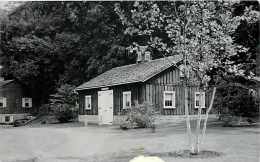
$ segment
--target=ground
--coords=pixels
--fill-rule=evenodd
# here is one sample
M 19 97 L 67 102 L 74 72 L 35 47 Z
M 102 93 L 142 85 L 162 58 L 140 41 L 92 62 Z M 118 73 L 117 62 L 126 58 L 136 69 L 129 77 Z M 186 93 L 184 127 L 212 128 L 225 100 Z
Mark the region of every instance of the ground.
M 259 151 L 260 147 L 259 139 L 260 131 L 260 127 L 246 127 L 234 128 L 222 127 L 211 120 L 205 141 L 201 146 L 201 150 L 205 150 L 216 151 L 222 154 L 218 157 L 201 159 L 179 158 L 168 156 L 168 153 L 188 149 L 186 138 L 184 123 L 173 124 L 171 123 L 160 125 L 154 134 L 151 129 L 137 129 L 125 131 L 121 130 L 114 126 L 106 127 L 89 126 L 87 127 L 55 127 L 31 128 L 27 127 L 11 128 L 0 128 L 0 161 L 3 162 L 39 162 L 102 162 L 127 162 L 134 157 L 141 154 L 152 155 L 158 155 L 167 162 L 243 162 L 258 162 L 260 157 Z

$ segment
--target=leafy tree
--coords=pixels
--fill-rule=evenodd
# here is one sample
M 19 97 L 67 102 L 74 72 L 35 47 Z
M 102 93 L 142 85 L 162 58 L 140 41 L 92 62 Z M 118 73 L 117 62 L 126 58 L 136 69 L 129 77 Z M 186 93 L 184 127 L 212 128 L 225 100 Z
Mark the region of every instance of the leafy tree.
M 78 85 L 113 67 L 128 64 L 134 62 L 134 56 L 129 55 L 128 56 L 123 45 L 128 41 L 124 37 L 121 23 L 118 18 L 117 14 L 113 10 L 114 6 L 112 2 L 27 2 L 20 6 L 8 15 L 8 20 L 1 25 L 1 48 L 0 61 L 3 66 L 3 74 L 7 79 L 11 79 L 15 78 L 29 86 L 37 101 L 38 105 L 48 102 L 49 95 L 55 93 L 59 87 L 65 84 Z
M 125 34 L 129 35 L 133 37 L 139 37 L 138 41 L 133 41 L 132 45 L 127 48 L 132 52 L 139 52 L 143 49 L 143 45 L 148 50 L 152 51 L 156 50 L 167 55 L 182 55 L 184 60 L 184 65 L 189 64 L 196 73 L 202 87 L 207 87 L 208 84 L 211 78 L 208 72 L 214 69 L 221 69 L 222 74 L 232 73 L 236 75 L 244 75 L 244 70 L 241 68 L 242 64 L 234 64 L 233 57 L 239 52 L 246 52 L 248 49 L 241 45 L 235 43 L 232 36 L 235 32 L 241 21 L 245 20 L 249 23 L 256 22 L 259 18 L 259 12 L 253 11 L 249 8 L 247 8 L 242 16 L 232 16 L 232 2 L 212 2 L 182 1 L 177 1 L 175 2 L 168 2 L 165 4 L 153 2 L 135 2 L 131 11 L 128 11 L 121 8 L 119 4 L 115 7 L 115 9 L 125 27 Z M 191 152 L 197 154 L 199 153 L 199 140 L 201 117 L 201 107 L 199 108 L 198 113 L 196 132 L 196 140 L 194 146 L 192 143 L 192 136 L 190 126 L 187 98 L 187 88 L 185 88 L 185 111 L 187 118 L 187 131 L 189 138 L 189 143 L 191 148 Z M 210 106 L 207 111 L 206 116 L 207 116 L 212 107 L 216 88 L 214 88 L 213 94 Z M 203 129 L 203 133 L 202 137 L 204 137 L 206 129 L 207 117 L 205 118 Z M 185 65 L 184 71 L 185 75 L 188 70 Z M 186 84 L 188 84 L 188 79 L 186 76 Z M 253 71 L 248 73 L 253 74 Z

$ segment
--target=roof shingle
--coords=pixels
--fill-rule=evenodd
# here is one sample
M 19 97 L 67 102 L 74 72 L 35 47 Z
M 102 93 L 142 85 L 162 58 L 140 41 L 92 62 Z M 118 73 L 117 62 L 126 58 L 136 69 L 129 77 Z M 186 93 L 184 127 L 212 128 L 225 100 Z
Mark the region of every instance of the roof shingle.
M 84 83 L 76 88 L 76 90 L 90 89 L 94 88 L 98 88 L 102 87 L 119 85 L 131 83 L 141 82 L 145 82 L 146 81 L 152 77 L 165 70 L 182 60 L 180 56 L 178 55 L 174 55 L 176 56 L 170 56 L 170 57 L 153 60 L 146 62 L 128 65 L 119 67 L 113 68 Z

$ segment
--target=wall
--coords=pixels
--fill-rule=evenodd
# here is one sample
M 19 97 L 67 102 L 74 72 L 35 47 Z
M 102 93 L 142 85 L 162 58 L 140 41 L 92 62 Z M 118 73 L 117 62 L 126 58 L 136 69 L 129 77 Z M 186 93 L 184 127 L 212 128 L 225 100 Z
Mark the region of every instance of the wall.
M 165 115 L 183 115 L 185 114 L 184 95 L 184 83 L 182 79 L 180 77 L 180 73 L 178 69 L 174 67 L 172 67 L 168 69 L 147 81 L 142 87 L 142 92 L 143 100 L 151 102 L 160 113 L 160 114 Z M 190 72 L 189 74 L 188 91 L 188 102 L 189 110 L 190 114 L 197 114 L 197 109 L 195 109 L 195 92 L 199 91 L 198 81 L 194 73 Z M 163 108 L 163 99 L 164 91 L 175 91 L 176 107 L 177 108 L 171 109 L 167 109 Z M 211 90 L 207 91 L 206 90 L 205 103 L 206 107 L 208 107 L 211 96 L 212 91 Z M 202 109 L 202 113 L 206 113 L 206 109 Z
M 160 113 L 162 115 L 185 115 L 184 100 L 184 87 L 183 82 L 180 77 L 179 70 L 174 67 L 172 67 L 155 76 L 146 82 L 144 83 L 135 83 L 110 87 L 106 89 L 113 89 L 114 109 L 114 115 L 124 115 L 126 111 L 122 109 L 123 105 L 123 95 L 122 95 L 124 91 L 131 91 L 131 100 L 133 105 L 136 101 L 140 104 L 147 101 L 153 104 Z M 101 88 L 86 90 L 79 91 L 79 105 L 80 109 L 79 114 L 82 115 L 98 115 L 98 92 Z M 197 110 L 194 105 L 195 103 L 195 92 L 199 91 L 198 85 L 198 81 L 197 81 L 194 73 L 190 73 L 190 81 L 188 89 L 188 96 L 189 110 L 190 114 L 197 114 Z M 163 109 L 163 95 L 165 90 L 170 91 L 175 91 L 176 95 L 176 109 Z M 92 110 L 84 110 L 85 99 L 85 95 L 92 95 Z M 208 91 L 210 92 L 206 92 L 206 107 L 208 107 L 212 91 Z M 206 109 L 203 109 L 202 113 L 205 113 Z
M 0 108 L 0 114 L 7 114 L 24 113 L 30 113 L 34 111 L 34 109 L 32 108 L 23 108 L 22 105 L 22 97 L 28 97 L 28 95 L 25 90 L 20 84 L 15 81 L 12 82 L 7 84 L 1 87 L 0 88 L 0 96 L 2 97 L 6 97 L 7 99 L 7 107 L 3 108 Z

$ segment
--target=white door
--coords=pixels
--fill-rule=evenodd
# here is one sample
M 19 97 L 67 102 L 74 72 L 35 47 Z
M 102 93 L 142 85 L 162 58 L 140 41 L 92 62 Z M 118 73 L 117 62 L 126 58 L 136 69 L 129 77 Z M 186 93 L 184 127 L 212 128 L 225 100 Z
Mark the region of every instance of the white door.
M 113 120 L 113 90 L 108 90 L 104 91 L 98 91 L 98 109 L 99 123 L 102 124 L 112 124 Z

